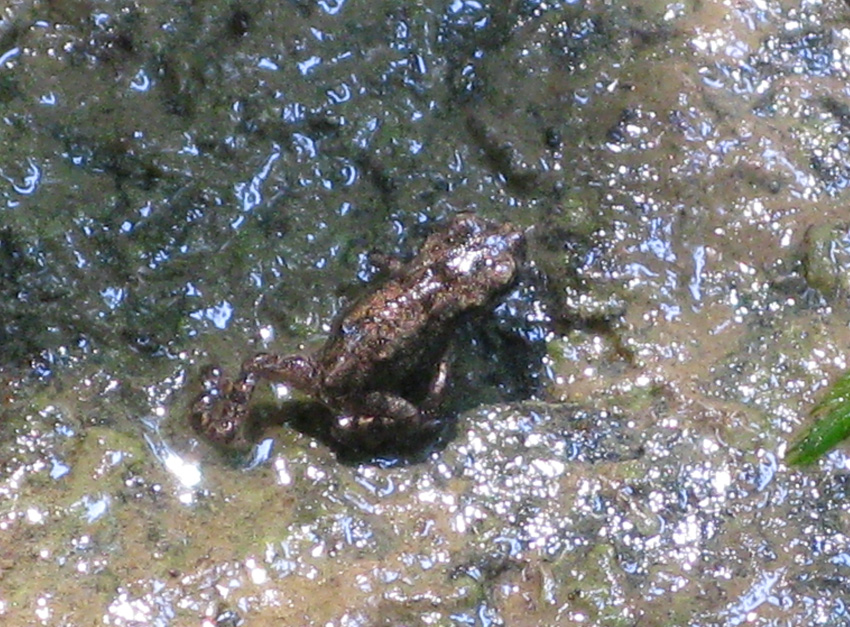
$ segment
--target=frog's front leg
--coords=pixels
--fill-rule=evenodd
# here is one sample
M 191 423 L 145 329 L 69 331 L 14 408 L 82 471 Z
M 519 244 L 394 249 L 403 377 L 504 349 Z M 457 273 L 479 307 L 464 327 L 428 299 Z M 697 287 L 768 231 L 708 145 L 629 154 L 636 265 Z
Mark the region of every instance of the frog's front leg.
M 396 447 L 403 448 L 420 442 L 422 437 L 427 437 L 437 432 L 441 423 L 430 412 L 422 411 L 411 402 L 395 394 L 375 391 L 356 401 L 349 399 L 342 404 L 344 413 L 335 417 L 331 430 L 332 437 L 342 444 L 356 449 L 371 450 Z
M 420 406 L 427 412 L 434 411 L 442 401 L 446 391 L 448 381 L 450 348 L 443 356 L 438 365 L 434 375 L 429 384 L 426 395 Z
M 207 367 L 202 376 L 203 392 L 192 402 L 189 419 L 195 430 L 216 443 L 229 446 L 242 447 L 247 444 L 244 434 L 244 427 L 249 415 L 248 406 L 256 384 L 262 379 L 289 384 L 295 388 L 312 394 L 315 390 L 318 368 L 311 358 L 303 356 L 282 356 L 260 353 L 243 362 L 239 377 L 234 381 L 229 380 L 218 366 Z

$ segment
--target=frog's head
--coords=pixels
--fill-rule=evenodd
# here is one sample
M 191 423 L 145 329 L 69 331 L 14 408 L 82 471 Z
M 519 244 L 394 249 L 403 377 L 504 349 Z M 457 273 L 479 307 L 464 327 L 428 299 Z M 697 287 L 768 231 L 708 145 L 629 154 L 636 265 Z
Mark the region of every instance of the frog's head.
M 447 252 L 445 266 L 456 288 L 464 292 L 468 306 L 482 305 L 509 288 L 516 282 L 519 269 L 525 258 L 526 239 L 524 231 L 509 223 L 498 223 L 487 221 L 471 213 L 461 213 L 453 220 L 449 229 L 449 237 L 453 241 Z

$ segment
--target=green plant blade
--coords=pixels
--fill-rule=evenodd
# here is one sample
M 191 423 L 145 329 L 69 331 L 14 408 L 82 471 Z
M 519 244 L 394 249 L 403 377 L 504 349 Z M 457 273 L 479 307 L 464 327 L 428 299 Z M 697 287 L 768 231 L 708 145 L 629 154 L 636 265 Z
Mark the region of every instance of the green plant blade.
M 806 465 L 815 461 L 850 435 L 850 372 L 843 375 L 830 389 L 825 396 L 812 410 L 812 415 L 816 417 L 816 421 L 794 445 L 790 447 L 786 456 L 786 462 L 791 465 Z

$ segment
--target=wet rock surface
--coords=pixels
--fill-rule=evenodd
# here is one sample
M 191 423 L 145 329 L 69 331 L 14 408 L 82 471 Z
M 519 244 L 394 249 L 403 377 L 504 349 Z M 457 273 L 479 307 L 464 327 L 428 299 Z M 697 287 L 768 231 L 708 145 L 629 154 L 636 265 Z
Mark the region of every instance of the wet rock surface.
M 787 442 L 827 384 L 845 370 L 850 321 L 846 291 L 848 10 L 841 2 L 687 2 L 633 5 L 596 2 L 418 3 L 348 1 L 274 3 L 249 0 L 235 3 L 21 1 L 0 9 L 0 618 L 5 624 L 236 625 L 838 624 L 846 620 L 846 449 L 838 449 L 814 469 L 791 472 L 782 461 Z M 491 327 L 468 329 L 460 341 L 452 385 L 461 397 L 452 436 L 410 458 L 345 459 L 325 445 L 279 387 L 259 401 L 274 420 L 250 458 L 230 458 L 196 440 L 184 420 L 201 365 L 218 360 L 230 369 L 257 351 L 295 352 L 321 342 L 334 315 L 376 279 L 370 251 L 409 257 L 430 228 L 460 209 L 526 227 L 537 279 L 508 296 Z

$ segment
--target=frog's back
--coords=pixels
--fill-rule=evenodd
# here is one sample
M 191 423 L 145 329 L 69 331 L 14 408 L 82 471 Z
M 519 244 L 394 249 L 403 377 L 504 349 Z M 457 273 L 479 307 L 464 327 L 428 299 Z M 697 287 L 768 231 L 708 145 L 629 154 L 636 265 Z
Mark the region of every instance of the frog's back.
M 392 280 L 354 304 L 335 324 L 319 358 L 327 387 L 341 389 L 373 388 L 382 389 L 391 388 L 398 381 L 406 378 L 411 370 L 419 367 L 428 368 L 429 362 L 438 360 L 445 349 L 447 338 L 452 326 L 450 322 L 434 312 L 433 299 L 425 297 L 409 279 Z
M 388 390 L 436 366 L 443 357 L 448 340 L 459 318 L 469 312 L 486 308 L 515 282 L 518 266 L 523 256 L 524 234 L 511 225 L 490 223 L 472 214 L 459 214 L 443 229 L 434 233 L 427 239 L 418 255 L 394 277 L 357 302 L 339 317 L 319 357 L 326 390 L 333 394 L 355 393 L 369 389 Z

